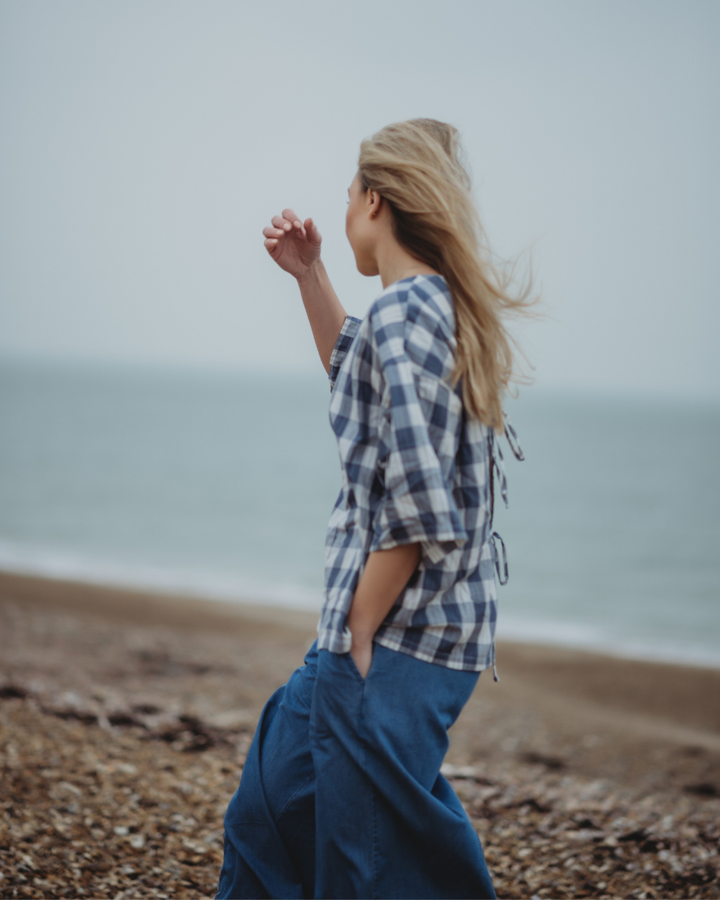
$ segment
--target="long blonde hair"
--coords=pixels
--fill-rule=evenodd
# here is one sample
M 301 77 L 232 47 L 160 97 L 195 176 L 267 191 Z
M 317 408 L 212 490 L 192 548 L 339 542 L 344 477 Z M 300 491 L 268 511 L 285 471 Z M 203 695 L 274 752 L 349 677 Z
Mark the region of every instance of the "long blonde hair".
M 493 263 L 470 189 L 470 178 L 462 162 L 459 134 L 453 126 L 431 119 L 415 119 L 387 126 L 361 144 L 358 167 L 362 188 L 376 190 L 390 205 L 396 238 L 413 256 L 437 270 L 445 278 L 453 299 L 457 343 L 454 383 L 461 379 L 464 403 L 469 414 L 502 433 L 504 429 L 502 397 L 515 375 L 512 341 L 504 322 L 505 315 L 525 311 L 530 304 L 531 279 L 516 293 L 511 292 L 512 270 Z

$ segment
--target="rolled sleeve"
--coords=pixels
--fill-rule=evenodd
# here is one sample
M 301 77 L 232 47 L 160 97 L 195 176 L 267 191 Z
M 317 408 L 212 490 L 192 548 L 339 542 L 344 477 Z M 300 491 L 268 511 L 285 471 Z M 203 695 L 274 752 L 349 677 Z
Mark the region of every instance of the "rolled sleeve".
M 386 401 L 380 432 L 379 465 L 384 474 L 384 491 L 374 516 L 371 550 L 387 549 L 409 543 L 419 542 L 424 556 L 435 564 L 468 539 L 437 449 L 444 443 L 443 431 L 435 426 L 431 429 L 418 393 L 417 382 L 408 357 L 400 356 L 384 364 L 383 370 L 386 381 Z
M 340 368 L 354 339 L 362 320 L 351 316 L 347 316 L 343 324 L 331 354 L 329 365 L 329 372 L 330 390 L 333 390 Z

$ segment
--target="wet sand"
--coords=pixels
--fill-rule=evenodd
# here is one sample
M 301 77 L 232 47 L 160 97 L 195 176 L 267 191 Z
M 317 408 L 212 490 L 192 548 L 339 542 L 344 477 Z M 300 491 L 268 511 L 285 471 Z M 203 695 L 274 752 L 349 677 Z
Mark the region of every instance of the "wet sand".
M 0 573 L 0 745 L 3 764 L 0 896 L 190 897 L 211 895 L 221 855 L 222 812 L 238 780 L 257 716 L 270 693 L 287 679 L 314 638 L 316 616 L 282 609 L 177 598 Z M 446 770 L 481 835 L 500 896 L 717 897 L 720 806 L 720 670 L 634 661 L 560 648 L 508 643 L 498 645 L 499 684 L 486 672 L 452 732 Z

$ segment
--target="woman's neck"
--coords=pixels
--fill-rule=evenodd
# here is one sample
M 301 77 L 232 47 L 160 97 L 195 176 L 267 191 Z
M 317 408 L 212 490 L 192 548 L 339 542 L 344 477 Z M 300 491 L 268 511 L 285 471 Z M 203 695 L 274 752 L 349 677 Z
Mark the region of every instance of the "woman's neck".
M 384 289 L 400 280 L 420 275 L 435 275 L 439 274 L 435 269 L 414 257 L 396 242 L 394 247 L 387 247 L 385 251 L 378 254 L 378 269 Z

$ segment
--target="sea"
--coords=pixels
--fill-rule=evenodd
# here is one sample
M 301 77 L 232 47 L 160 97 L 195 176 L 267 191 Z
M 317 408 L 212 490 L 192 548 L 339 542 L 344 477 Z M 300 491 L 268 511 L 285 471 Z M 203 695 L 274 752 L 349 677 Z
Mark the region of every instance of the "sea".
M 143 588 L 190 596 L 318 610 L 322 602 L 324 529 L 340 486 L 339 460 L 327 413 L 329 389 L 323 372 L 296 375 L 4 360 L 0 365 L 0 569 L 63 579 Z M 508 549 L 509 583 L 500 589 L 498 638 L 561 645 L 643 659 L 720 667 L 720 404 L 690 399 L 666 400 L 555 393 L 529 387 L 507 405 L 526 457 L 519 463 L 505 447 L 510 506 L 497 512 L 496 525 Z

